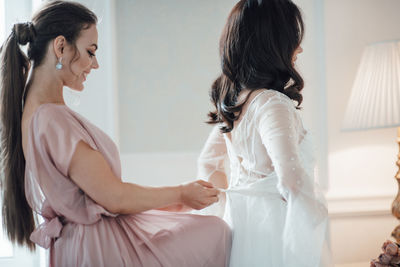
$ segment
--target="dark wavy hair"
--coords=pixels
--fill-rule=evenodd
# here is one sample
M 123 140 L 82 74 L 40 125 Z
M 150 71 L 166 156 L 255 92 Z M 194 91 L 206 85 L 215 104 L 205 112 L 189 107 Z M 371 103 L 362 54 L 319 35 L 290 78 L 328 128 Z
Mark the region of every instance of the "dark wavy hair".
M 225 133 L 232 131 L 236 120 L 240 117 L 243 108 L 253 91 L 262 88 L 279 91 L 297 102 L 298 109 L 302 101 L 302 96 L 300 92 L 304 86 L 304 81 L 293 65 L 292 60 L 295 51 L 299 46 L 303 38 L 304 26 L 300 10 L 291 0 L 241 0 L 235 6 L 229 16 L 220 40 L 220 52 L 222 73 L 214 82 L 210 92 L 210 96 L 216 110 L 208 114 L 210 124 L 223 123 L 221 131 Z M 251 90 L 243 102 L 238 103 L 238 95 L 244 89 Z
M 33 62 L 33 70 L 41 64 L 47 53 L 47 49 L 51 41 L 58 36 L 63 35 L 69 43 L 74 46 L 82 30 L 97 23 L 97 16 L 86 7 L 78 3 L 67 1 L 50 1 L 42 7 L 29 23 L 18 23 L 14 25 L 11 33 L 0 49 L 1 57 L 0 61 L 1 117 L 1 188 L 3 200 L 2 205 L 3 225 L 8 237 L 13 243 L 17 242 L 20 245 L 25 245 L 32 250 L 36 247 L 30 240 L 30 236 L 35 227 L 36 222 L 31 208 L 27 202 L 25 195 L 24 179 L 25 171 L 25 160 L 22 147 L 21 123 L 23 110 L 23 105 L 28 87 L 26 83 L 29 70 Z M 20 45 L 28 45 L 27 55 L 20 49 Z

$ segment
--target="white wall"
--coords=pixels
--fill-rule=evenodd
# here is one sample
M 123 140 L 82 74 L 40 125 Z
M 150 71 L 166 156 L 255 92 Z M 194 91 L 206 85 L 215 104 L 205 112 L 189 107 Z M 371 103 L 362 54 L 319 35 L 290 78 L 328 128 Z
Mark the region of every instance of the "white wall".
M 204 122 L 211 107 L 209 103 L 208 91 L 213 81 L 220 72 L 219 67 L 218 47 L 219 37 L 229 11 L 234 4 L 235 0 L 174 0 L 164 1 L 160 0 L 152 1 L 140 0 L 134 1 L 121 0 L 116 1 L 118 53 L 119 69 L 118 77 L 119 83 L 119 98 L 121 149 L 123 153 L 186 151 L 199 151 L 210 129 Z
M 219 37 L 229 12 L 236 0 L 203 1 L 191 0 L 148 1 L 142 0 L 135 1 L 121 0 L 116 2 L 117 22 L 118 57 L 119 69 L 118 77 L 119 83 L 119 111 L 122 169 L 124 179 L 135 183 L 158 186 L 176 184 L 195 179 L 196 173 L 196 163 L 197 157 L 211 127 L 204 123 L 207 113 L 211 109 L 208 94 L 211 84 L 220 72 L 218 50 Z
M 381 248 L 383 242 L 389 239 L 391 230 L 387 229 L 393 229 L 398 223 L 396 219 L 389 214 L 363 214 L 361 215 L 351 215 L 347 216 L 331 217 L 331 222 L 330 226 L 332 235 L 331 240 L 333 251 L 333 256 L 335 265 L 341 264 L 358 263 L 364 263 L 364 266 L 369 266 L 369 261 L 374 258 L 377 258 L 382 253 Z
M 302 92 L 304 99 L 302 106 L 303 108 L 301 112 L 303 115 L 304 125 L 312 133 L 315 149 L 315 155 L 317 162 L 317 175 L 323 189 L 327 190 L 329 186 L 327 167 L 327 124 L 326 119 L 327 115 L 326 102 L 325 62 L 324 31 L 324 1 L 318 0 L 296 0 L 294 1 L 302 11 L 303 18 L 305 25 L 305 36 L 302 45 L 304 52 L 299 56 L 297 61 L 298 67 L 304 79 L 305 86 Z

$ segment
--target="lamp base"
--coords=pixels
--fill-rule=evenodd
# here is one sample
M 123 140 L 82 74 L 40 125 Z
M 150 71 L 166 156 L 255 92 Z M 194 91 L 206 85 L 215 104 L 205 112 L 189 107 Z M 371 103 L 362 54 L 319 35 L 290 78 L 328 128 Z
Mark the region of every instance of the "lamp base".
M 396 242 L 399 243 L 400 243 L 400 225 L 398 226 L 392 231 L 391 236 L 396 239 Z

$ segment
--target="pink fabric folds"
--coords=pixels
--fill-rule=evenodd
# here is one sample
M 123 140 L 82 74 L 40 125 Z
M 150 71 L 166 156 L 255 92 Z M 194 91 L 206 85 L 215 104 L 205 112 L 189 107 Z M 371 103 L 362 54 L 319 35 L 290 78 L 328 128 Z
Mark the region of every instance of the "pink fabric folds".
M 132 215 L 112 214 L 96 203 L 68 177 L 68 168 L 77 144 L 82 141 L 101 153 L 116 176 L 120 179 L 121 173 L 119 153 L 114 143 L 106 134 L 66 106 L 53 104 L 43 104 L 36 111 L 31 120 L 29 127 L 28 145 L 26 151 L 26 166 L 25 179 L 26 197 L 33 210 L 45 218 L 45 222 L 35 229 L 30 239 L 41 247 L 50 248 L 50 266 L 72 266 L 148 266 L 152 267 L 163 266 L 192 266 L 227 266 L 231 247 L 231 232 L 226 223 L 214 216 L 203 216 L 157 211 L 150 211 Z
M 59 220 L 58 217 L 55 217 L 50 220 L 46 219 L 44 223 L 40 224 L 39 227 L 32 232 L 30 239 L 42 247 L 48 249 L 50 246 L 52 240 L 60 236 L 60 233 L 63 226 Z

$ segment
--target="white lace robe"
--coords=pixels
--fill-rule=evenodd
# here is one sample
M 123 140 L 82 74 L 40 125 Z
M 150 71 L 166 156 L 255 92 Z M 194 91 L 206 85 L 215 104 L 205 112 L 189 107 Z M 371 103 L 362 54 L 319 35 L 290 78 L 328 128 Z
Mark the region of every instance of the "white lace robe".
M 293 101 L 283 94 L 273 90 L 260 90 L 249 102 L 244 109 L 243 115 L 230 134 L 221 134 L 218 126 L 214 127 L 200 155 L 198 162 L 198 178 L 207 179 L 225 171 L 224 160 L 228 155 L 230 170 L 229 186 L 226 190 L 226 201 L 221 201 L 204 212 L 222 216 L 231 225 L 233 232 L 233 242 L 230 266 L 305 267 L 330 266 L 330 256 L 327 239 L 328 214 L 325 202 L 314 179 L 314 166 L 313 151 L 308 134 L 303 125 Z

